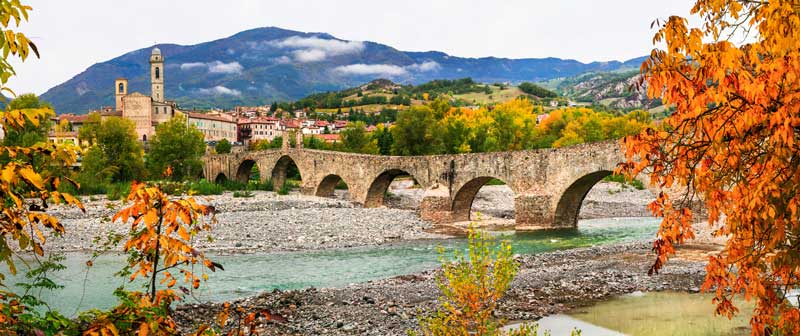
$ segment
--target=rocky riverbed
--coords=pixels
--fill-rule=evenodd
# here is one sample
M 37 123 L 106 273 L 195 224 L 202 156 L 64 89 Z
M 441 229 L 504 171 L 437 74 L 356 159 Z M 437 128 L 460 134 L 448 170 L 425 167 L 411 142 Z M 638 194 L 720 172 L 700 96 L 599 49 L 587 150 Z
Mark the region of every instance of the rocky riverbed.
M 419 219 L 417 210 L 423 191 L 413 187 L 411 180 L 401 180 L 391 185 L 387 207 L 377 208 L 363 208 L 347 200 L 346 190 L 337 190 L 334 197 L 329 198 L 301 195 L 297 192 L 283 196 L 272 192 L 256 191 L 253 197 L 236 198 L 230 192 L 217 196 L 197 196 L 198 200 L 215 207 L 217 223 L 213 227 L 213 241 L 198 239 L 198 247 L 207 250 L 236 253 L 307 250 L 380 245 L 405 240 L 442 238 L 446 236 L 431 233 L 432 223 Z M 101 196 L 82 198 L 87 211 L 85 214 L 74 208 L 56 208 L 52 213 L 61 219 L 67 232 L 62 238 L 49 240 L 46 246 L 55 251 L 76 251 L 97 250 L 110 234 L 126 234 L 130 226 L 121 222 L 111 223 L 112 215 L 123 206 L 121 201 L 108 201 Z M 646 205 L 652 197 L 647 190 L 638 190 L 615 183 L 600 182 L 587 196 L 581 214 L 581 218 L 647 216 Z M 484 222 L 513 226 L 513 192 L 505 185 L 492 185 L 483 187 L 476 197 L 473 209 Z
M 655 291 L 670 290 L 696 292 L 704 275 L 704 261 L 687 258 L 672 260 L 658 275 L 648 276 L 647 270 L 653 260 L 649 242 L 636 242 L 562 251 L 529 256 L 520 256 L 521 269 L 509 292 L 500 305 L 498 315 L 510 321 L 531 321 L 547 315 L 563 312 L 617 295 L 639 291 Z M 266 310 L 279 316 L 278 321 L 270 321 L 263 331 L 267 335 L 405 335 L 407 330 L 416 328 L 420 314 L 429 314 L 435 307 L 439 292 L 434 279 L 436 270 L 332 289 L 309 289 L 293 291 L 275 291 L 236 301 L 234 305 L 257 311 Z M 201 323 L 209 323 L 220 309 L 221 304 L 187 304 L 176 308 L 181 328 L 188 330 Z
M 387 244 L 403 240 L 443 238 L 430 232 L 433 225 L 418 218 L 416 210 L 423 192 L 413 187 L 411 180 L 401 181 L 390 187 L 386 208 L 364 209 L 346 200 L 346 191 L 338 190 L 332 199 L 292 194 L 283 197 L 271 192 L 256 192 L 254 197 L 236 198 L 229 194 L 198 198 L 218 211 L 213 242 L 203 241 L 199 248 L 221 252 L 260 252 L 326 249 Z M 510 321 L 532 321 L 544 316 L 587 305 L 616 295 L 640 291 L 697 291 L 704 275 L 705 255 L 711 250 L 708 239 L 703 246 L 681 250 L 677 260 L 672 260 L 660 274 L 647 277 L 647 270 L 653 260 L 649 242 L 636 242 L 592 247 L 518 257 L 521 265 L 519 274 L 497 313 Z M 336 288 L 313 288 L 289 291 L 275 291 L 239 300 L 235 304 L 249 309 L 269 311 L 281 318 L 270 323 L 264 331 L 268 335 L 402 335 L 417 326 L 419 314 L 428 314 L 434 309 L 439 293 L 434 280 L 436 270 Z M 85 199 L 87 214 L 71 209 L 56 209 L 53 213 L 63 220 L 67 233 L 63 238 L 47 241 L 48 248 L 65 251 L 98 249 L 93 237 L 126 232 L 129 225 L 109 221 L 122 204 L 99 199 Z M 583 204 L 581 218 L 647 216 L 646 204 L 653 200 L 649 191 L 602 182 L 590 191 Z M 473 210 L 485 220 L 513 223 L 514 193 L 505 185 L 482 187 L 473 205 Z M 179 323 L 185 331 L 201 323 L 210 323 L 221 307 L 219 303 L 188 303 L 176 308 Z

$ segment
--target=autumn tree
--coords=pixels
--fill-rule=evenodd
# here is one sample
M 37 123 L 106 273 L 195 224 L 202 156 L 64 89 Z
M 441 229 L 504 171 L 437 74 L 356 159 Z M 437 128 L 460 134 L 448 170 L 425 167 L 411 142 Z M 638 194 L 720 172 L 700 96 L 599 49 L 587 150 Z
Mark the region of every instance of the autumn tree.
M 204 141 L 204 135 L 193 125 L 188 125 L 185 116 L 175 116 L 168 121 L 157 126 L 156 131 L 150 142 L 150 150 L 147 157 L 147 165 L 152 176 L 158 176 L 169 166 L 172 170 L 174 179 L 181 180 L 198 175 L 202 169 L 201 156 L 205 153 L 206 145 Z
M 68 194 L 57 191 L 59 184 L 71 182 L 59 176 L 42 176 L 31 163 L 33 157 L 45 158 L 52 165 L 69 165 L 76 161 L 76 153 L 70 146 L 56 146 L 40 139 L 31 140 L 22 136 L 0 144 L 0 156 L 4 158 L 0 170 L 0 200 L 0 262 L 6 264 L 8 272 L 0 274 L 0 335 L 35 334 L 37 330 L 26 321 L 42 317 L 36 307 L 42 302 L 28 293 L 15 293 L 5 282 L 6 275 L 15 275 L 18 271 L 19 253 L 26 253 L 30 260 L 21 264 L 44 273 L 40 257 L 44 257 L 45 232 L 49 234 L 59 234 L 64 232 L 64 228 L 57 218 L 45 213 L 49 203 L 68 204 L 83 209 L 81 202 Z M 23 62 L 32 50 L 38 56 L 37 48 L 24 34 L 9 28 L 12 23 L 17 25 L 26 20 L 31 7 L 22 4 L 18 1 L 0 0 L 0 45 L 4 52 L 0 61 L 0 91 L 13 95 L 13 91 L 6 86 L 8 79 L 15 74 L 8 57 L 18 58 Z M 0 113 L 0 121 L 5 135 L 24 134 L 32 130 L 37 133 L 44 128 L 53 110 L 45 106 L 20 106 L 15 104 Z M 66 320 L 58 313 L 48 313 L 49 320 L 41 320 L 44 324 Z M 41 288 L 41 283 L 33 282 L 24 288 Z
M 45 112 L 45 116 L 39 123 L 26 123 L 19 129 L 9 128 L 8 132 L 6 132 L 3 140 L 3 144 L 9 146 L 31 146 L 38 143 L 42 143 L 48 141 L 48 132 L 53 124 L 48 118 L 55 116 L 55 112 L 50 104 L 42 101 L 34 94 L 23 94 L 10 101 L 6 107 L 7 111 L 18 110 L 30 110 L 37 109 Z
M 665 188 L 679 186 L 687 188 L 678 198 L 663 192 L 650 207 L 654 213 L 663 217 L 654 247 L 658 255 L 650 271 L 657 272 L 679 244 L 694 238 L 692 202 L 701 199 L 708 212 L 708 223 L 714 236 L 726 239 L 724 248 L 710 257 L 703 289 L 715 292 L 716 313 L 729 316 L 739 312 L 733 300 L 740 294 L 756 303 L 750 322 L 753 335 L 774 334 L 795 335 L 800 333 L 800 308 L 786 297 L 800 285 L 800 155 L 800 26 L 800 5 L 794 1 L 697 0 L 690 13 L 703 18 L 700 27 L 690 27 L 687 19 L 674 16 L 660 24 L 653 41 L 661 47 L 654 49 L 641 67 L 649 96 L 662 99 L 665 104 L 674 106 L 674 111 L 665 121 L 662 129 L 650 129 L 625 141 L 628 160 L 620 169 L 631 175 L 649 173 L 651 182 Z

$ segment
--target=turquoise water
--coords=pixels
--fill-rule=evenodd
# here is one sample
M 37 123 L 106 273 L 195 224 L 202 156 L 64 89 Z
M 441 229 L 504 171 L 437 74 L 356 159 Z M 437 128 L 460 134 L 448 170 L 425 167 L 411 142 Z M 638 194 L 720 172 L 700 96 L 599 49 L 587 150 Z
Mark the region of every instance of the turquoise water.
M 438 267 L 437 247 L 441 246 L 448 250 L 466 248 L 465 238 L 445 239 L 411 241 L 388 245 L 357 248 L 315 251 L 245 254 L 241 255 L 210 255 L 211 259 L 222 264 L 226 270 L 209 274 L 210 278 L 192 298 L 187 298 L 187 302 L 204 301 L 221 301 L 244 297 L 275 289 L 299 289 L 311 287 L 339 287 L 349 284 L 413 273 Z M 54 280 L 66 287 L 61 290 L 41 294 L 52 307 L 68 315 L 75 311 L 81 311 L 93 308 L 108 308 L 117 303 L 111 294 L 115 288 L 123 285 L 128 289 L 139 289 L 140 284 L 132 284 L 113 274 L 122 268 L 125 262 L 125 256 L 114 254 L 103 255 L 94 261 L 94 266 L 87 270 L 85 263 L 90 255 L 85 253 L 67 253 L 64 263 L 68 269 L 52 275 Z M 549 251 L 591 246 L 653 237 L 657 229 L 658 220 L 654 218 L 620 218 L 588 220 L 580 221 L 578 230 L 548 231 L 525 233 L 504 232 L 495 234 L 501 239 L 509 240 L 516 254 L 535 254 Z M 7 269 L 0 267 L 0 272 L 7 273 Z M 6 283 L 14 283 L 13 278 Z

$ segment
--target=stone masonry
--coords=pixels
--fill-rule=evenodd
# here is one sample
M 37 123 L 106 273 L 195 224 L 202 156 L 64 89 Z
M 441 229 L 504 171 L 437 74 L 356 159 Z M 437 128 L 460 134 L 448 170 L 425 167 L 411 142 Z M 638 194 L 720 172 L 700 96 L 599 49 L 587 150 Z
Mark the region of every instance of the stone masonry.
M 277 189 L 285 182 L 287 166 L 293 161 L 301 173 L 301 193 L 320 196 L 331 195 L 337 183 L 342 179 L 347 184 L 351 200 L 366 207 L 380 207 L 389 184 L 398 176 L 412 176 L 425 191 L 419 210 L 422 218 L 439 223 L 469 221 L 471 204 L 479 189 L 494 177 L 506 183 L 515 193 L 516 230 L 532 230 L 550 228 L 571 228 L 576 226 L 581 203 L 593 185 L 612 172 L 624 158 L 619 143 L 614 140 L 555 149 L 449 155 L 417 156 L 381 156 L 294 148 L 289 148 L 286 144 L 280 149 L 204 156 L 204 174 L 208 180 L 233 179 L 247 182 L 253 165 L 258 165 L 262 182 L 270 177 Z

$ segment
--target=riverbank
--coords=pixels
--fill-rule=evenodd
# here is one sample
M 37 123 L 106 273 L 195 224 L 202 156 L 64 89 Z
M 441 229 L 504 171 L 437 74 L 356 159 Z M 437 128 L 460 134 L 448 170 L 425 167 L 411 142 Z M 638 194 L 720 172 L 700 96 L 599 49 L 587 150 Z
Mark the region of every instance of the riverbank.
M 242 253 L 317 250 L 366 246 L 378 246 L 402 241 L 445 238 L 449 236 L 433 233 L 434 224 L 418 218 L 418 207 L 424 192 L 412 186 L 411 180 L 401 180 L 390 187 L 386 208 L 363 208 L 347 200 L 346 190 L 337 190 L 333 198 L 302 195 L 296 192 L 282 196 L 273 192 L 255 191 L 252 197 L 235 197 L 229 192 L 214 196 L 195 196 L 201 202 L 215 207 L 217 221 L 211 233 L 214 240 L 198 239 L 197 247 L 204 250 L 222 253 Z M 87 210 L 85 214 L 74 208 L 55 207 L 51 213 L 62 220 L 67 233 L 56 239 L 49 239 L 46 246 L 49 250 L 61 252 L 98 250 L 109 235 L 128 233 L 129 224 L 111 222 L 112 215 L 122 207 L 122 201 L 107 201 L 104 196 L 81 197 Z M 649 216 L 645 206 L 653 197 L 647 190 L 638 190 L 615 183 L 600 182 L 586 196 L 581 214 L 582 219 L 609 217 L 636 217 Z M 513 227 L 514 193 L 505 185 L 490 185 L 481 189 L 473 203 L 474 218 L 481 218 L 482 225 L 504 228 Z
M 705 261 L 680 259 L 671 260 L 659 275 L 647 276 L 647 270 L 653 260 L 650 242 L 634 242 L 521 256 L 517 258 L 521 263 L 520 272 L 500 306 L 498 315 L 510 321 L 531 321 L 548 315 L 565 312 L 573 308 L 585 306 L 614 296 L 634 292 L 667 291 L 697 292 L 704 275 Z M 256 310 L 267 310 L 282 317 L 286 321 L 271 323 L 264 331 L 266 335 L 404 335 L 407 330 L 417 327 L 419 314 L 428 314 L 434 309 L 439 293 L 434 280 L 435 270 L 336 288 L 318 289 L 314 288 L 292 291 L 275 291 L 236 301 L 237 305 Z M 198 323 L 208 323 L 219 310 L 221 304 L 205 303 L 179 306 L 176 311 L 181 327 L 187 330 Z

